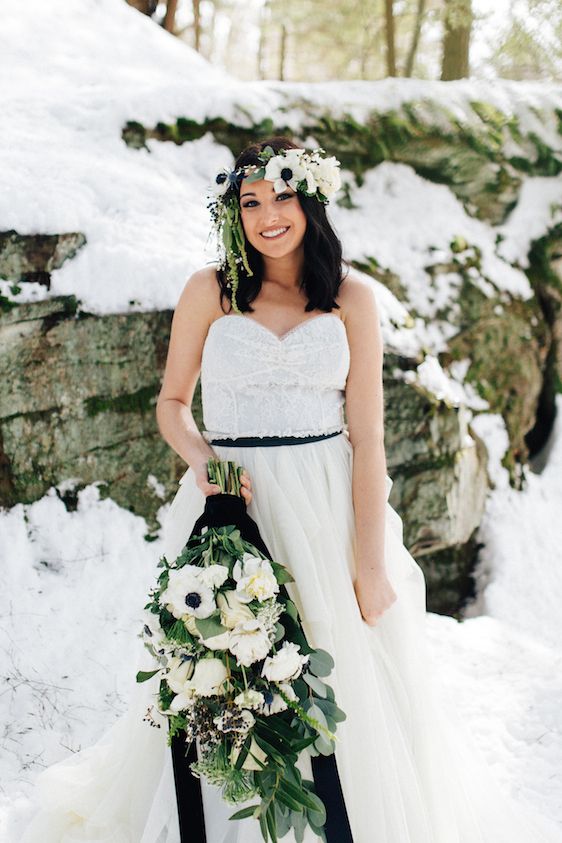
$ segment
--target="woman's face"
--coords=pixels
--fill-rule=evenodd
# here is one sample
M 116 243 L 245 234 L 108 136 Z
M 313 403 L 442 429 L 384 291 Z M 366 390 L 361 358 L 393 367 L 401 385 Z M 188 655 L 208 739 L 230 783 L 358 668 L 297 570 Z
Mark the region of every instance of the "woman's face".
M 262 179 L 248 183 L 243 179 L 240 191 L 240 199 L 241 217 L 246 237 L 253 247 L 267 257 L 276 258 L 284 257 L 299 248 L 302 244 L 307 223 L 306 215 L 302 209 L 296 192 L 288 186 L 282 193 L 275 193 L 273 181 Z

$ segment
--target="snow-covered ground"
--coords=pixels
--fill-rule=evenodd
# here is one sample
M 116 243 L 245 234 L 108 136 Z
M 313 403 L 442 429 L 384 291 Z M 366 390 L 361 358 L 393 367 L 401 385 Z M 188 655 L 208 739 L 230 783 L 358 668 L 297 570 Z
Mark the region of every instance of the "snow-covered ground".
M 0 194 L 0 228 L 26 234 L 83 231 L 88 244 L 52 276 L 52 289 L 24 284 L 21 299 L 74 293 L 85 308 L 98 313 L 173 307 L 188 274 L 215 256 L 207 244 L 208 222 L 205 193 L 213 172 L 233 159 L 210 135 L 183 146 L 149 141 L 149 151 L 129 149 L 120 138 L 123 125 L 132 118 L 148 125 L 182 116 L 222 116 L 247 126 L 246 108 L 258 122 L 284 105 L 288 91 L 362 119 L 369 109 L 394 107 L 415 96 L 441 98 L 459 119 L 474 119 L 469 100 L 486 100 L 519 117 L 521 125 L 560 149 L 562 139 L 548 121 L 541 121 L 532 106 L 562 107 L 562 92 L 554 87 L 505 83 L 430 83 L 411 80 L 320 85 L 285 85 L 273 82 L 237 84 L 120 0 L 30 0 L 3 10 L 0 38 L 4 131 L 0 136 L 3 188 Z M 93 485 L 80 493 L 76 512 L 67 512 L 54 489 L 38 502 L 0 512 L 0 555 L 4 577 L 0 601 L 0 660 L 3 676 L 0 769 L 0 839 L 15 842 L 37 771 L 94 741 L 123 712 L 135 683 L 131 672 L 141 614 L 162 542 L 145 542 L 145 521 L 104 500 Z M 562 601 L 562 445 L 561 404 L 545 471 L 531 476 L 525 492 L 510 491 L 499 462 L 505 446 L 505 431 L 499 418 L 482 412 L 472 423 L 488 445 L 495 490 L 490 493 L 481 533 L 480 598 L 464 622 L 428 614 L 428 628 L 444 686 L 507 787 L 562 829 L 562 733 L 559 606 Z M 449 188 L 424 181 L 407 166 L 387 163 L 367 174 L 363 188 L 353 191 L 358 210 L 330 209 L 348 257 L 375 256 L 382 266 L 399 273 L 420 313 L 454 295 L 455 277 L 447 278 L 434 305 L 420 294 L 428 262 L 448 259 L 452 237 L 463 234 L 483 251 L 483 271 L 497 288 L 530 294 L 522 269 L 529 240 L 542 235 L 560 214 L 562 179 L 529 179 L 520 202 L 500 231 L 504 239 L 496 251 L 496 230 L 469 217 Z M 447 326 L 412 324 L 405 309 L 382 284 L 377 286 L 386 345 L 410 354 L 424 346 L 428 354 L 418 369 L 419 381 L 478 410 L 486 409 L 462 389 L 462 360 L 457 367 L 458 382 L 447 381 L 434 355 L 445 343 Z M 283 117 L 298 126 L 300 113 L 294 108 Z

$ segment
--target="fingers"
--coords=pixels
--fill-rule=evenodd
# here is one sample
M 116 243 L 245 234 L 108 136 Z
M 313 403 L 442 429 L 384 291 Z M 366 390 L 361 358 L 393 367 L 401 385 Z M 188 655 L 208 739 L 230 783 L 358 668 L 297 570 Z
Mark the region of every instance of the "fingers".
M 208 496 L 220 493 L 220 486 L 217 484 L 209 484 L 208 482 L 203 490 L 205 496 Z

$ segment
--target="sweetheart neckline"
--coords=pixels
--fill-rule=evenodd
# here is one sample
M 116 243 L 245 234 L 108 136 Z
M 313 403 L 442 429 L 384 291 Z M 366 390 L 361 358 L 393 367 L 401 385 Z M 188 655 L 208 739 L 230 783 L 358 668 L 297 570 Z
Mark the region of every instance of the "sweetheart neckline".
M 279 343 L 283 343 L 285 339 L 309 323 L 313 322 L 318 319 L 325 317 L 331 317 L 336 319 L 345 329 L 345 325 L 340 317 L 333 313 L 323 313 L 307 319 L 303 320 L 280 336 L 257 320 L 243 314 L 226 314 L 214 320 L 209 327 L 209 332 L 212 326 L 224 319 L 240 318 L 252 323 L 272 337 Z

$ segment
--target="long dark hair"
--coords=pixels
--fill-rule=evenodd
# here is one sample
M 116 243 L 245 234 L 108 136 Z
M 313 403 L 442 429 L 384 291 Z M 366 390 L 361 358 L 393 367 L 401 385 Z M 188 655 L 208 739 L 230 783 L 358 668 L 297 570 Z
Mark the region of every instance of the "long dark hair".
M 342 259 L 342 245 L 327 216 L 325 205 L 316 198 L 297 191 L 297 196 L 307 220 L 306 230 L 304 236 L 304 260 L 301 287 L 306 293 L 308 300 L 305 310 L 321 309 L 328 312 L 340 306 L 334 301 L 340 286 L 349 271 L 349 265 Z M 254 311 L 250 304 L 257 296 L 261 289 L 264 269 L 263 256 L 246 238 L 245 246 L 249 265 L 253 273 L 250 277 L 241 265 L 239 272 L 239 284 L 236 294 L 236 301 L 241 311 Z M 276 154 L 282 149 L 297 149 L 301 147 L 285 136 L 274 136 L 249 145 L 238 155 L 233 169 L 249 165 L 262 165 L 257 155 L 270 145 Z M 227 270 L 217 269 L 217 278 L 221 291 L 221 309 L 224 296 L 230 301 L 230 289 L 227 285 Z M 236 189 L 239 197 L 240 183 Z

